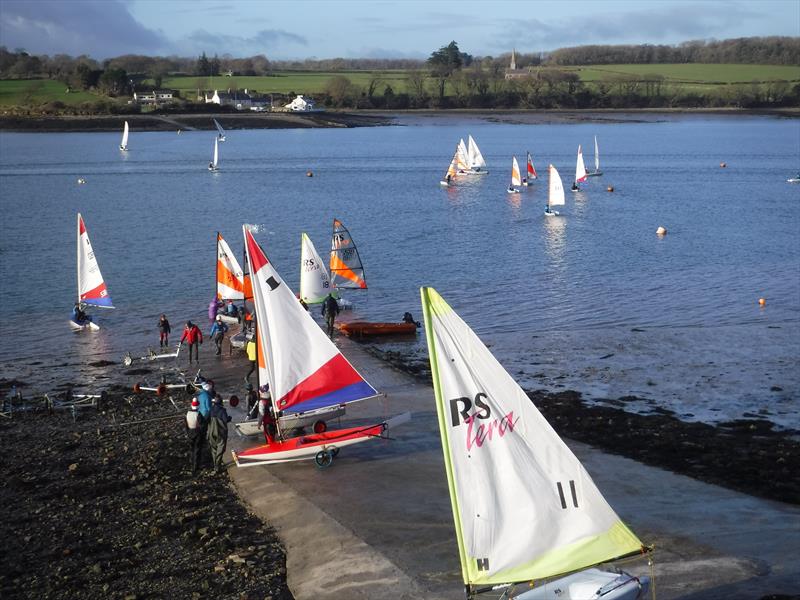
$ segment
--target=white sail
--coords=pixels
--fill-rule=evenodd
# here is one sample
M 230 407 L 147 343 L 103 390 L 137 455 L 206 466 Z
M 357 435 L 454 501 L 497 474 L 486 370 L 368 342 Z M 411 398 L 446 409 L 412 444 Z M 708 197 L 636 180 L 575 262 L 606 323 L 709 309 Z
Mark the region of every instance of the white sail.
M 557 206 L 565 204 L 565 196 L 562 181 L 558 172 L 552 164 L 549 166 L 548 203 L 549 206 Z
M 109 308 L 113 308 L 112 301 L 101 273 L 82 216 L 78 212 L 77 219 L 77 274 L 78 302 L 87 305 Z
M 599 151 L 598 147 L 597 138 L 598 137 L 594 136 L 594 157 L 595 171 L 597 174 L 600 170 Z
M 480 169 L 486 167 L 486 163 L 476 143 L 470 134 L 468 137 L 468 151 L 469 165 L 471 169 Z
M 221 142 L 225 142 L 226 138 L 225 131 L 216 119 L 212 119 L 218 132 L 218 140 Z
M 321 303 L 331 291 L 330 278 L 324 263 L 317 252 L 311 240 L 306 234 L 301 233 L 301 263 L 300 296 L 302 300 L 308 304 Z
M 465 172 L 470 170 L 469 157 L 467 149 L 463 139 L 460 139 L 459 143 L 457 147 L 456 157 L 457 161 L 457 168 L 459 172 Z
M 127 121 L 125 121 L 124 126 L 123 133 L 120 145 L 120 149 L 124 151 L 128 149 L 129 126 Z
M 576 165 L 576 169 L 575 180 L 576 183 L 585 182 L 587 178 L 587 173 L 584 162 L 582 154 L 581 146 L 579 145 L 578 149 Z
M 464 582 L 467 586 L 487 585 L 536 580 L 573 571 L 642 550 L 642 544 L 611 509 L 581 464 L 536 408 L 530 399 L 471 329 L 432 288 L 420 288 L 440 431 Z
M 519 167 L 518 162 L 515 155 L 512 158 L 512 167 L 511 182 L 511 186 L 517 186 L 521 185 L 521 176 Z
M 215 171 L 218 169 L 219 157 L 219 138 L 215 138 L 214 145 L 213 159 L 209 166 L 209 170 Z

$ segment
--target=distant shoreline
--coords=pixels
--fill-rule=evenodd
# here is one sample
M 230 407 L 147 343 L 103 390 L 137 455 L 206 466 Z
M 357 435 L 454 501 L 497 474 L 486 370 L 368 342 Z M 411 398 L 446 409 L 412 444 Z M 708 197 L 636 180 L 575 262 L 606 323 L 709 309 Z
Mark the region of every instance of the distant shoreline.
M 293 113 L 214 113 L 51 116 L 0 116 L 0 131 L 13 132 L 75 132 L 120 131 L 126 119 L 134 131 L 169 131 L 214 130 L 212 119 L 219 119 L 226 129 L 350 128 L 398 125 L 410 119 L 430 123 L 435 119 L 447 120 L 471 118 L 511 124 L 545 124 L 587 122 L 651 122 L 661 117 L 702 116 L 767 116 L 783 118 L 800 118 L 800 108 L 773 110 L 727 109 L 659 109 L 523 110 L 518 109 L 488 110 L 484 109 L 414 110 L 395 111 L 369 110 L 354 112 L 329 111 L 305 114 Z

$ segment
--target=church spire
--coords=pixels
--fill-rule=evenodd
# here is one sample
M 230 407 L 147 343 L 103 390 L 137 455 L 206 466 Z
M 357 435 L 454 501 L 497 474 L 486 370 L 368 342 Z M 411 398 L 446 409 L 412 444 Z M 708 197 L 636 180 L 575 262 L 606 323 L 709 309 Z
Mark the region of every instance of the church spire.
M 512 49 L 511 61 L 510 66 L 510 70 L 512 71 L 516 70 L 515 51 L 515 49 Z

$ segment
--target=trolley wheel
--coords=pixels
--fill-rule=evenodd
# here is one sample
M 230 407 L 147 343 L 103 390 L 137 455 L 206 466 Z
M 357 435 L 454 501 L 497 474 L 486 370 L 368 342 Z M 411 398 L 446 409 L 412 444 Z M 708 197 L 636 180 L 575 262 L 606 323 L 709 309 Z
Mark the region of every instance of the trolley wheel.
M 332 456 L 333 458 L 337 457 L 340 451 L 341 450 L 337 447 L 334 447 L 332 448 L 331 449 Z
M 320 434 L 325 432 L 327 429 L 327 425 L 324 421 L 320 420 L 316 420 L 313 425 L 313 429 L 314 433 Z
M 141 391 L 141 387 L 140 383 L 135 383 L 133 387 L 133 389 L 134 393 L 138 393 Z
M 234 395 L 232 395 L 229 400 L 229 405 L 234 408 L 238 406 L 239 402 L 239 400 L 238 396 Z
M 321 450 L 316 454 L 315 459 L 316 466 L 321 470 L 330 467 L 333 461 L 333 452 L 325 450 Z
M 157 386 L 156 391 L 156 392 L 158 396 L 162 396 L 167 393 L 167 386 L 162 383 Z

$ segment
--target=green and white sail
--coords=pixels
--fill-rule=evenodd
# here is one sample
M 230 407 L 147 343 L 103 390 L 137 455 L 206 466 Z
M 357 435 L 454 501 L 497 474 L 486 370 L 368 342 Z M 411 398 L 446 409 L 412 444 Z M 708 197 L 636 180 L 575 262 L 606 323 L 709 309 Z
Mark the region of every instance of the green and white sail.
M 573 571 L 640 551 L 643 545 L 611 509 L 580 462 L 567 447 L 522 390 L 470 328 L 433 288 L 420 288 L 443 449 L 464 582 L 467 586 L 492 585 L 542 579 Z

